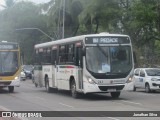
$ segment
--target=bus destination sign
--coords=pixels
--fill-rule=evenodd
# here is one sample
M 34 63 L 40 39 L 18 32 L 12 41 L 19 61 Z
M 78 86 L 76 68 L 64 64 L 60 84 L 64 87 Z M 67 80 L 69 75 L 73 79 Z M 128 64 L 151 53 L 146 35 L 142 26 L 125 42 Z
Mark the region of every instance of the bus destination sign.
M 18 45 L 9 44 L 0 44 L 0 50 L 11 50 L 19 48 L 16 46 Z
M 85 39 L 85 43 L 88 44 L 129 44 L 130 42 L 128 37 L 117 37 L 113 36 L 115 37 L 110 36 L 112 37 L 108 36 L 107 37 L 105 36 L 103 37 L 86 37 Z

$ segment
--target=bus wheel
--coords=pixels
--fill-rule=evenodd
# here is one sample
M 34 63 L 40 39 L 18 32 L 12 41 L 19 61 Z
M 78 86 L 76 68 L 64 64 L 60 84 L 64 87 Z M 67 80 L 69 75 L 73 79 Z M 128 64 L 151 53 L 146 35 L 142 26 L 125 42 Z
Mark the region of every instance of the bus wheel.
M 47 77 L 45 80 L 45 84 L 46 90 L 49 94 L 51 92 L 51 88 L 49 86 L 49 82 Z
M 76 90 L 76 84 L 74 80 L 71 82 L 71 94 L 73 98 L 78 98 L 79 96 L 79 94 Z
M 145 86 L 145 91 L 146 93 L 150 93 L 151 92 L 150 87 L 148 83 L 146 83 Z
M 8 86 L 9 92 L 12 93 L 13 93 L 14 90 L 14 86 Z
M 112 99 L 113 98 L 119 98 L 120 94 L 120 92 L 111 92 Z

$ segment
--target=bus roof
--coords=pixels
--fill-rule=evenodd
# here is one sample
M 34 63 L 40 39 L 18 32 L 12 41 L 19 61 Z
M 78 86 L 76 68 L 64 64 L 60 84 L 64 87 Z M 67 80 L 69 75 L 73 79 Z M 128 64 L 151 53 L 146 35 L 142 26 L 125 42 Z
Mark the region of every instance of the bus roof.
M 14 42 L 10 42 L 6 41 L 2 40 L 4 41 L 0 41 L 0 44 L 14 44 L 18 45 L 18 43 Z
M 68 38 L 62 39 L 57 40 L 43 43 L 39 44 L 37 44 L 35 45 L 35 49 L 38 48 L 42 48 L 50 46 L 57 45 L 65 43 L 77 42 L 76 41 L 78 42 L 79 41 L 85 40 L 83 39 L 86 37 L 98 36 L 96 37 L 101 36 L 113 36 L 126 37 L 130 37 L 128 35 L 118 34 L 113 34 L 105 33 L 102 33 L 98 34 L 94 34 L 82 35 Z

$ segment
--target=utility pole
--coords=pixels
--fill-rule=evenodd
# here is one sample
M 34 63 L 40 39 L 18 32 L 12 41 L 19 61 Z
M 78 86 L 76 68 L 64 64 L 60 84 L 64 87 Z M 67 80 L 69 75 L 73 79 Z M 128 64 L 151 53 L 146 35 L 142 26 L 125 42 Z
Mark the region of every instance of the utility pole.
M 64 29 L 65 25 L 65 0 L 63 0 L 63 25 L 62 34 L 62 38 L 64 38 L 64 37 L 65 27 Z

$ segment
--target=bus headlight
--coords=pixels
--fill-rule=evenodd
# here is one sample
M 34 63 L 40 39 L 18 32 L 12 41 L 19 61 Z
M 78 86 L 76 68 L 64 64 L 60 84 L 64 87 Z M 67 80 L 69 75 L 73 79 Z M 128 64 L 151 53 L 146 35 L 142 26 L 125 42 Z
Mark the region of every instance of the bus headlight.
M 128 77 L 130 78 L 127 80 L 132 81 L 132 77 Z
M 13 79 L 17 80 L 19 77 L 17 76 Z
M 133 82 L 132 81 L 133 76 L 130 76 L 126 82 L 127 83 Z
M 87 79 L 90 84 L 96 84 L 94 80 L 92 78 L 88 77 Z

